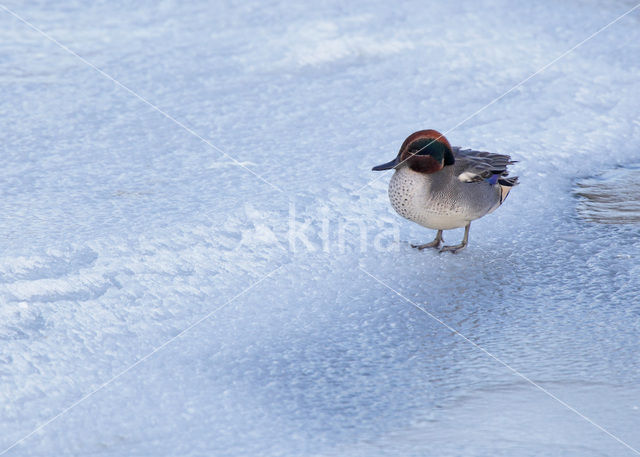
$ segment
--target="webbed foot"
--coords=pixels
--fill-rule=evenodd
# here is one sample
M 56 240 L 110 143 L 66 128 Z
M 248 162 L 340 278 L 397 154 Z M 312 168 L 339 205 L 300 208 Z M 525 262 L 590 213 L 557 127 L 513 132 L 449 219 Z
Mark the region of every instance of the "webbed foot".
M 465 227 L 465 231 L 463 239 L 461 243 L 457 245 L 443 246 L 439 251 L 439 253 L 446 252 L 450 252 L 454 254 L 458 253 L 462 250 L 467 246 L 470 228 L 470 222 Z
M 446 252 L 451 252 L 452 254 L 456 254 L 462 250 L 466 247 L 467 243 L 463 242 L 462 244 L 456 245 L 443 246 L 439 251 L 439 253 Z
M 425 244 L 417 245 L 411 244 L 412 247 L 417 249 L 422 250 L 426 248 L 439 248 L 441 244 L 443 241 L 442 234 L 442 230 L 438 230 L 436 237 L 433 241 Z

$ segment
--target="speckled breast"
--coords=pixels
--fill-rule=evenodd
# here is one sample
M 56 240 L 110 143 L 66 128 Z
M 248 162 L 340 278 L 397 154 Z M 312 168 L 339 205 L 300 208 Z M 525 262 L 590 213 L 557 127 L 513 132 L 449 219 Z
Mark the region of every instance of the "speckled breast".
M 447 230 L 465 226 L 470 220 L 474 219 L 451 187 L 454 183 L 448 185 L 433 176 L 415 172 L 407 167 L 403 167 L 395 172 L 390 182 L 389 189 L 389 197 L 393 208 L 401 216 L 428 228 Z

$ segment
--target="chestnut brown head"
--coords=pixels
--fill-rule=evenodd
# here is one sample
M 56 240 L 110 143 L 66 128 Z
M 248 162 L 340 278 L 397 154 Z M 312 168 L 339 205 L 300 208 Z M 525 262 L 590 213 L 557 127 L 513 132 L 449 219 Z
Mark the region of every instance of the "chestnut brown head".
M 435 130 L 421 130 L 410 135 L 403 143 L 398 154 L 395 159 L 387 163 L 374 167 L 372 171 L 378 171 L 407 166 L 416 172 L 427 173 L 434 173 L 444 168 L 445 166 L 454 164 L 455 160 L 451 146 L 445 137 Z

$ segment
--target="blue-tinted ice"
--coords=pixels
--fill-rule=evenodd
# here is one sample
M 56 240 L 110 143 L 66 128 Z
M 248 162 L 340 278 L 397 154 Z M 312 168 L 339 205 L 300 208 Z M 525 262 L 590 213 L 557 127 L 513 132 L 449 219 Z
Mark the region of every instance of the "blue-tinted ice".
M 213 310 L 224 308 L 10 450 L 10 456 L 90 455 L 101 456 L 478 456 L 624 456 L 633 452 L 365 274 L 362 267 L 634 448 L 640 449 L 640 226 L 596 223 L 579 216 L 574 183 L 640 161 L 640 9 L 633 12 L 447 135 L 452 144 L 512 154 L 521 183 L 497 212 L 472 224 L 469 248 L 457 256 L 412 250 L 408 243 L 430 241 L 434 233 L 400 219 L 391 209 L 386 194 L 388 175 L 357 191 L 377 176 L 369 168 L 393 157 L 405 136 L 421 128 L 449 129 L 633 6 L 629 1 L 402 3 L 181 2 L 171 0 L 141 3 L 8 1 L 5 5 L 284 191 L 277 191 L 6 12 L 0 14 L 0 453 Z M 286 235 L 292 226 L 305 231 L 292 250 Z M 387 253 L 375 248 L 372 239 L 381 232 Z M 282 265 L 278 271 L 238 297 L 241 291 Z M 445 233 L 446 241 L 458 241 L 461 232 Z M 366 249 L 361 249 L 362 224 L 367 229 Z

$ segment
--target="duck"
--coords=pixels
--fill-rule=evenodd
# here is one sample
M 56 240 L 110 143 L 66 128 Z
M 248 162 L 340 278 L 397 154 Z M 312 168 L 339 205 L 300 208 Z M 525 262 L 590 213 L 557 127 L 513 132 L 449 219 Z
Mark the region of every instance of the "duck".
M 402 144 L 396 157 L 389 162 L 373 167 L 373 171 L 395 170 L 390 182 L 388 192 L 391 205 L 399 215 L 429 229 L 438 230 L 435 239 L 428 243 L 410 246 L 418 249 L 435 248 L 442 252 L 458 253 L 467 246 L 471 222 L 491 213 L 503 204 L 510 192 L 518 183 L 518 177 L 509 177 L 508 166 L 517 163 L 508 155 L 452 147 L 444 135 L 434 129 L 416 131 L 408 136 Z M 463 239 L 458 245 L 443 245 L 443 231 L 465 227 Z

